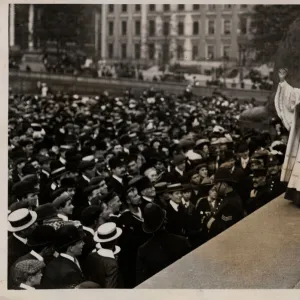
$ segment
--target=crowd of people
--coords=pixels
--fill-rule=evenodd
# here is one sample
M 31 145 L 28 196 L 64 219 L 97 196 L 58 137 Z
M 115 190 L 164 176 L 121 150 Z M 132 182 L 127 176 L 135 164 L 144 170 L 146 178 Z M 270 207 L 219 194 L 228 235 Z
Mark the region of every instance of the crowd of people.
M 129 288 L 133 288 L 185 255 L 241 220 L 284 192 L 286 187 L 280 180 L 280 172 L 284 157 L 288 134 L 283 128 L 280 120 L 273 119 L 274 133 L 240 130 L 238 119 L 241 112 L 250 104 L 215 93 L 210 97 L 197 97 L 189 87 L 180 95 L 169 94 L 150 88 L 137 96 L 129 89 L 116 99 L 105 92 L 99 96 L 89 97 L 50 92 L 39 95 L 22 95 L 11 92 L 9 97 L 8 226 L 8 289 Z

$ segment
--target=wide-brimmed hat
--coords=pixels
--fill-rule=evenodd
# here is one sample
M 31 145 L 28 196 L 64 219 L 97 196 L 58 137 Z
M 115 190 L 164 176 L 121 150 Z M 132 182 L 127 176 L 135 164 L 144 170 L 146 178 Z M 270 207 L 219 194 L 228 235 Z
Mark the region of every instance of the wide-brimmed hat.
M 165 193 L 167 190 L 168 183 L 166 182 L 159 182 L 154 185 L 156 192 L 157 196 L 159 194 Z
M 175 183 L 177 184 L 171 184 L 167 186 L 167 188 L 166 192 L 168 193 L 172 193 L 176 191 L 180 191 L 184 190 L 184 188 L 183 184 L 179 183 Z
M 144 215 L 144 222 L 142 226 L 144 232 L 149 233 L 153 233 L 160 229 L 163 224 L 166 217 L 166 211 L 161 208 L 161 207 L 154 203 L 150 203 L 145 206 L 143 213 L 144 212 L 143 217 Z
M 112 222 L 107 222 L 109 223 L 102 224 L 97 230 L 94 236 L 94 241 L 97 243 L 103 243 L 112 241 L 118 238 L 122 233 L 122 229 L 116 226 L 116 224 Z
M 55 245 L 55 249 L 59 252 L 62 248 L 67 247 L 73 245 L 81 240 L 85 237 L 85 233 L 84 232 L 81 228 L 77 228 L 75 225 L 71 224 L 67 224 L 57 230 L 56 235 Z
M 21 231 L 29 227 L 34 224 L 37 218 L 37 216 L 36 212 L 32 211 L 29 210 L 25 208 L 22 208 L 15 211 L 11 212 L 9 216 L 8 217 L 8 231 L 12 232 L 16 232 Z

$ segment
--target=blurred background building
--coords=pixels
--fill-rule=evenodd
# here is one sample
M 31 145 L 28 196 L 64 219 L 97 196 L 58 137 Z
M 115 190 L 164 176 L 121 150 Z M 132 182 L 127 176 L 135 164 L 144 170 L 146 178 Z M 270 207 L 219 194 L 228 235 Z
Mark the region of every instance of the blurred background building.
M 188 63 L 200 61 L 225 61 L 244 64 L 247 56 L 247 45 L 250 39 L 251 16 L 252 6 L 248 5 L 226 5 L 176 4 L 114 4 L 92 5 L 43 5 L 11 4 L 9 16 L 9 43 L 10 47 L 30 50 L 51 47 L 71 47 L 79 49 L 100 59 L 111 61 L 151 61 L 156 64 L 179 63 Z M 59 16 L 62 20 L 58 23 Z

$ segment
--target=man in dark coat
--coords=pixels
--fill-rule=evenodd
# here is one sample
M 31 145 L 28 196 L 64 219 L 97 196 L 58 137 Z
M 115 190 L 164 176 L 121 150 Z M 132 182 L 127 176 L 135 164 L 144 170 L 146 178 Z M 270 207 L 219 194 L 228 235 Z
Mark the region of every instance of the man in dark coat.
M 41 286 L 44 289 L 62 289 L 66 288 L 70 286 L 79 284 L 84 281 L 84 277 L 80 266 L 77 259 L 82 253 L 83 246 L 84 244 L 83 239 L 85 236 L 84 232 L 79 228 L 75 227 L 75 225 L 66 225 L 57 231 L 57 236 L 55 246 L 56 250 L 61 254 L 57 258 L 53 259 L 45 268 L 44 275 L 42 279 Z
M 139 248 L 137 258 L 137 271 L 136 276 L 137 280 L 137 284 L 139 284 L 156 274 L 185 255 L 190 251 L 190 246 L 186 238 L 176 235 L 167 232 L 165 228 L 166 212 L 157 205 L 153 203 L 146 205 L 144 212 L 144 219 L 143 230 L 149 234 L 153 234 L 149 240 Z
M 88 280 L 90 280 L 98 284 L 103 288 L 122 288 L 123 286 L 122 278 L 119 269 L 117 258 L 118 253 L 121 251 L 120 247 L 116 246 L 117 239 L 121 236 L 122 232 L 120 228 L 116 227 L 116 223 L 108 222 L 100 226 L 95 234 L 94 239 L 95 243 L 100 243 L 100 249 L 95 251 L 88 255 L 83 265 L 84 273 Z
M 244 217 L 244 211 L 242 201 L 240 197 L 237 193 L 232 187 L 239 181 L 233 175 L 231 170 L 227 168 L 219 168 L 215 175 L 215 180 L 216 188 L 218 195 L 218 199 L 216 208 L 213 214 L 207 224 L 209 231 L 209 236 L 213 237 L 225 230 L 239 221 Z
M 169 182 L 173 183 L 184 182 L 185 178 L 186 167 L 186 163 L 187 159 L 186 158 L 183 154 L 178 154 L 180 155 L 175 156 L 172 162 L 171 162 L 174 168 L 172 171 L 167 174 L 166 179 Z
M 25 208 L 21 208 L 11 213 L 8 217 L 8 228 L 9 232 L 13 233 L 8 239 L 8 271 L 15 261 L 29 252 L 31 251 L 27 244 L 27 240 L 35 228 L 36 224 L 37 215 L 36 213 Z

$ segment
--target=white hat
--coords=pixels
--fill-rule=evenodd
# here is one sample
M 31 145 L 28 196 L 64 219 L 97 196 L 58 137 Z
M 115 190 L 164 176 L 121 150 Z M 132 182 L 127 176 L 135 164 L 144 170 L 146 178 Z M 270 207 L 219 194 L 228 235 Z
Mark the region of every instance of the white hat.
M 37 216 L 36 212 L 32 211 L 29 210 L 25 208 L 22 208 L 12 212 L 8 217 L 8 230 L 11 232 L 16 232 L 21 231 L 29 227 L 36 221 L 37 217 Z
M 99 227 L 94 236 L 94 241 L 98 243 L 100 243 L 112 241 L 118 238 L 122 233 L 122 229 L 117 227 L 116 228 L 116 224 L 112 222 L 108 222 L 108 223 L 103 224 Z

